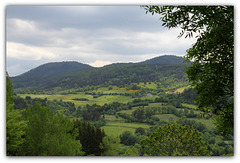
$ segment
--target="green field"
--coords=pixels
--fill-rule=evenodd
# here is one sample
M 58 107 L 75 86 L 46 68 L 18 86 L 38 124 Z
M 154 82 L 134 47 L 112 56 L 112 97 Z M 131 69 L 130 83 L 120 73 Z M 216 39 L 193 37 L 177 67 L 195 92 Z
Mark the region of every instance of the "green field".
M 107 135 L 119 136 L 121 134 L 125 131 L 130 131 L 134 133 L 136 129 L 136 128 L 141 127 L 145 129 L 147 129 L 152 126 L 144 123 L 131 123 L 115 122 L 109 122 L 104 126 L 102 127 Z
M 190 104 L 182 103 L 182 107 L 183 106 L 195 109 L 198 107 L 196 105 Z
M 187 86 L 178 88 L 173 91 L 167 91 L 166 93 L 172 92 L 175 93 L 182 93 L 185 89 L 190 88 L 192 88 L 192 86 L 190 85 Z
M 67 102 L 69 101 L 74 103 L 76 107 L 80 106 L 84 106 L 87 104 L 92 105 L 94 104 L 103 105 L 106 103 L 111 103 L 117 101 L 121 103 L 126 103 L 131 101 L 135 99 L 130 96 L 114 95 L 104 95 L 94 99 L 92 95 L 87 95 L 83 93 L 79 93 L 77 94 L 72 94 L 62 95 L 58 94 L 54 95 L 44 95 L 26 94 L 19 94 L 20 97 L 24 98 L 27 96 L 31 96 L 31 98 L 43 98 L 41 99 L 47 98 L 48 100 L 52 100 L 56 99 L 57 100 L 61 100 L 65 102 Z M 89 100 L 90 101 L 80 101 L 72 100 L 76 98 L 85 98 Z

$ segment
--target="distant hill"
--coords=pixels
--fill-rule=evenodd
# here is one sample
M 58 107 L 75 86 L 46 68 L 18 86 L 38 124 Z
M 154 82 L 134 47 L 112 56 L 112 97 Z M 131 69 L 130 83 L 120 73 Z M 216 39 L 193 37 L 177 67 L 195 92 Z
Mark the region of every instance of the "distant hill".
M 15 77 L 12 77 L 11 80 L 14 84 L 13 87 L 26 87 L 27 85 L 31 86 L 32 85 L 38 86 L 38 83 L 44 82 L 50 78 L 53 78 L 59 75 L 77 70 L 81 70 L 89 68 L 94 68 L 89 65 L 73 61 L 70 61 L 66 62 L 53 62 L 44 64 L 37 67 L 27 72 Z
M 186 82 L 186 75 L 183 69 L 188 65 L 182 63 L 183 59 L 179 57 L 173 56 L 161 56 L 139 63 L 116 63 L 99 68 L 95 68 L 88 65 L 75 62 L 70 62 L 50 63 L 42 65 L 23 74 L 22 75 L 11 78 L 13 85 L 13 89 L 35 90 L 39 91 L 52 89 L 57 87 L 64 89 L 68 89 L 76 87 L 95 86 L 101 85 L 102 86 L 116 85 L 120 87 L 123 87 L 132 83 L 145 82 L 152 82 L 157 81 L 162 83 L 162 87 L 168 86 L 170 81 L 174 81 L 170 83 L 174 85 L 174 82 Z
M 157 63 L 161 64 L 176 63 L 184 63 L 185 59 L 184 61 L 184 58 L 172 55 L 163 55 L 165 56 L 161 56 L 150 59 L 143 62 L 141 63 Z

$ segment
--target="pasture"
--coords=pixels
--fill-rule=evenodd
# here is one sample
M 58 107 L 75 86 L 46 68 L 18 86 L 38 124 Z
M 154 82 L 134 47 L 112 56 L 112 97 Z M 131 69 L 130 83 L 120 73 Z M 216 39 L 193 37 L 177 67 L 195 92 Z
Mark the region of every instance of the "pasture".
M 141 127 L 145 129 L 147 129 L 152 126 L 144 123 L 132 123 L 116 122 L 109 122 L 104 126 L 101 128 L 104 129 L 105 133 L 110 136 L 110 135 L 117 136 L 121 135 L 124 131 L 130 131 L 134 133 L 136 129 L 136 128 Z

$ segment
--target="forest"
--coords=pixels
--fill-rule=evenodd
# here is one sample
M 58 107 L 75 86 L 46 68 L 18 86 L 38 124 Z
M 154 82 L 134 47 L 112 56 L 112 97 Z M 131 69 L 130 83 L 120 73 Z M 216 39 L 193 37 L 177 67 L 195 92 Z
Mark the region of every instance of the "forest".
M 182 31 L 179 36 L 192 37 L 194 31 L 198 36 L 197 42 L 188 50 L 185 58 L 173 56 L 162 56 L 150 59 L 140 63 L 116 63 L 99 68 L 95 68 L 88 65 L 76 62 L 63 62 L 47 63 L 16 77 L 9 77 L 6 72 L 6 156 L 13 156 L 234 156 L 234 129 L 233 64 L 233 6 L 143 6 L 147 13 L 158 14 L 163 22 L 164 27 L 173 28 L 180 24 Z M 199 30 L 206 30 L 204 33 Z

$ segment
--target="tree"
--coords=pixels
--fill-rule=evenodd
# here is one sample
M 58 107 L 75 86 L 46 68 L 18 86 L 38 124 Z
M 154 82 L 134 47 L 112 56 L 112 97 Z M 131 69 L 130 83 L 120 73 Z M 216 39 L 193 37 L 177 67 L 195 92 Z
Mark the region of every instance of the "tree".
M 80 140 L 83 150 L 85 153 L 85 155 L 93 155 L 100 156 L 103 151 L 104 150 L 100 148 L 100 144 L 102 143 L 104 136 L 105 138 L 105 131 L 97 127 L 96 129 L 94 126 L 87 122 L 81 121 L 76 119 L 76 120 L 73 121 L 74 125 L 74 129 L 77 129 L 78 131 L 77 140 Z
M 138 139 L 137 136 L 132 133 L 133 132 L 128 131 L 124 131 L 120 136 L 120 143 L 128 146 L 135 145 L 135 143 L 136 143 Z
M 207 156 L 211 155 L 211 152 L 207 150 L 208 143 L 202 139 L 202 133 L 201 133 L 192 127 L 185 125 L 187 126 L 182 126 L 174 124 L 168 124 L 166 125 L 160 126 L 159 128 L 148 137 L 145 139 L 141 141 L 141 146 L 145 153 L 146 154 L 152 156 Z
M 8 156 L 17 155 L 19 152 L 21 148 L 20 148 L 24 142 L 24 140 L 23 136 L 25 135 L 26 121 L 24 121 L 20 111 L 14 109 L 13 96 L 13 91 L 11 82 L 9 77 L 7 73 L 6 78 L 6 142 L 7 154 Z
M 139 152 L 137 148 L 133 146 L 129 146 L 131 147 L 128 147 L 123 156 L 139 156 Z
M 189 61 L 192 60 L 192 64 L 186 70 L 189 80 L 196 88 L 198 96 L 196 100 L 199 109 L 203 111 L 206 114 L 214 114 L 216 117 L 216 126 L 222 135 L 226 135 L 233 132 L 234 113 L 233 108 L 234 81 L 233 83 L 234 75 L 233 67 L 234 55 L 234 6 L 161 6 L 163 7 L 155 6 L 145 6 L 146 12 L 149 12 L 153 14 L 160 14 L 163 22 L 162 26 L 170 28 L 180 27 L 182 30 L 178 37 L 182 37 L 185 33 L 187 37 L 193 37 L 193 33 L 197 36 L 197 41 L 191 48 L 187 50 L 187 54 L 185 58 Z
M 122 146 L 124 145 L 120 144 L 120 139 L 116 137 L 112 136 L 106 136 L 103 138 L 103 142 L 100 144 L 100 148 L 101 148 L 105 151 L 100 155 L 105 156 L 119 156 L 121 152 L 122 153 L 123 151 Z
M 144 109 L 140 109 L 142 108 L 135 110 L 132 114 L 136 119 L 137 117 L 138 122 L 142 122 L 144 120 L 145 116 Z
M 141 127 L 137 127 L 139 128 L 136 128 L 135 133 L 136 135 L 138 133 L 142 135 L 145 135 L 145 129 Z
M 82 149 L 82 145 L 81 145 L 79 140 L 76 140 L 76 135 L 77 137 L 78 131 L 73 129 L 73 124 L 69 118 L 65 117 L 61 114 L 54 115 L 53 111 L 47 107 L 42 107 L 38 104 L 34 105 L 36 106 L 31 106 L 23 113 L 27 121 L 27 126 L 25 139 L 26 139 L 25 143 L 23 144 L 22 155 L 33 156 L 68 156 L 83 155 Z

